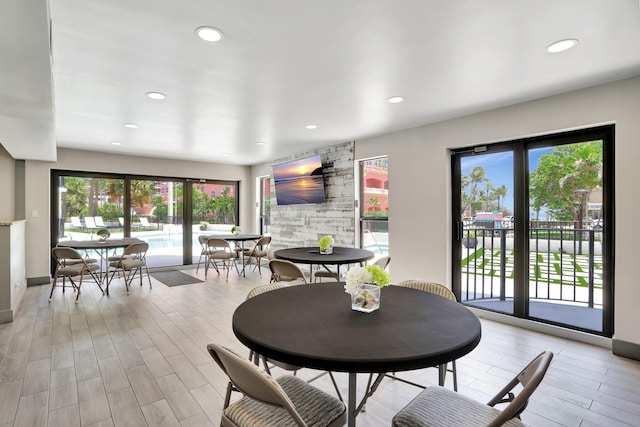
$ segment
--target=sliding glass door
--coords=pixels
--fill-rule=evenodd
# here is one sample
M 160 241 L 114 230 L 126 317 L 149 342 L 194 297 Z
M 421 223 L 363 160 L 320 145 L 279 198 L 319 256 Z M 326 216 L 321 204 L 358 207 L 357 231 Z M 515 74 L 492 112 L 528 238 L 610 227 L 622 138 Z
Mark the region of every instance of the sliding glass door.
M 233 181 L 221 181 L 174 179 L 66 171 L 52 171 L 51 203 L 53 212 L 51 225 L 52 233 L 51 243 L 52 247 L 62 240 L 85 240 L 96 239 L 97 230 L 105 229 L 109 231 L 112 238 L 137 237 L 149 243 L 147 262 L 150 267 L 172 266 L 196 263 L 200 250 L 197 238 L 199 234 L 227 234 L 233 225 L 237 224 L 238 212 L 238 183 Z
M 460 300 L 467 305 L 519 317 L 532 319 L 607 336 L 612 335 L 613 215 L 613 126 L 598 128 L 455 151 L 452 162 L 454 198 L 453 289 Z

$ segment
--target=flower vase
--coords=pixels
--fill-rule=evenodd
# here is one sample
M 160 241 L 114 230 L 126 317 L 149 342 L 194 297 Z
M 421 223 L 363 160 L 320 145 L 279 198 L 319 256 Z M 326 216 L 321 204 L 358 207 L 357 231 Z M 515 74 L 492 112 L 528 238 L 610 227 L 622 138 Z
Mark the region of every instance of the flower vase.
M 333 245 L 330 245 L 324 249 L 321 246 L 319 249 L 320 254 L 328 255 L 333 253 Z
M 376 310 L 380 307 L 380 300 L 381 288 L 375 284 L 362 284 L 359 289 L 351 294 L 351 306 L 352 310 L 370 313 Z

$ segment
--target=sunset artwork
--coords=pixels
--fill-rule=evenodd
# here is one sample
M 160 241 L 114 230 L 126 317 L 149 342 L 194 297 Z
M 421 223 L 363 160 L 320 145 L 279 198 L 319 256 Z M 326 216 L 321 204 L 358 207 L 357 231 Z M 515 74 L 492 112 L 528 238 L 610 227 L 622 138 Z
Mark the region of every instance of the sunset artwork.
M 325 203 L 324 177 L 322 171 L 322 165 L 320 155 L 293 161 L 272 166 L 277 202 L 278 205 L 318 203 Z

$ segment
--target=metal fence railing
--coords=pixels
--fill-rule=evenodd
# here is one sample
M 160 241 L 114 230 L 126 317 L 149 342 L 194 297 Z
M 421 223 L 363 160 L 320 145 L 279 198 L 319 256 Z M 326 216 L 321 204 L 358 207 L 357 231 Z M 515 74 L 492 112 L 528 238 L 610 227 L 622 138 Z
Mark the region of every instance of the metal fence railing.
M 534 299 L 576 303 L 584 306 L 601 308 L 602 304 L 602 229 L 593 227 L 579 229 L 558 227 L 531 228 L 529 234 L 529 298 Z M 472 227 L 464 229 L 462 243 L 462 291 L 463 301 L 472 301 L 493 299 L 503 301 L 513 296 L 513 228 L 499 228 Z

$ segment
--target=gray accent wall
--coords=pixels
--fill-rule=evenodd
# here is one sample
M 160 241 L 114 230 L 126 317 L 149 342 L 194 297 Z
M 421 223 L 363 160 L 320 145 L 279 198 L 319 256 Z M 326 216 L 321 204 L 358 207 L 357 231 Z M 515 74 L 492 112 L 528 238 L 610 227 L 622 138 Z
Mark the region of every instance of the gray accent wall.
M 322 160 L 325 179 L 325 189 L 327 202 L 322 204 L 310 204 L 278 205 L 273 180 L 271 187 L 271 235 L 275 236 L 272 245 L 275 249 L 287 247 L 306 246 L 317 246 L 318 239 L 325 235 L 333 235 L 336 246 L 355 246 L 355 229 L 354 200 L 355 196 L 354 177 L 354 142 L 348 142 L 329 147 L 301 153 L 297 155 L 273 160 L 273 165 L 313 156 L 319 154 Z

